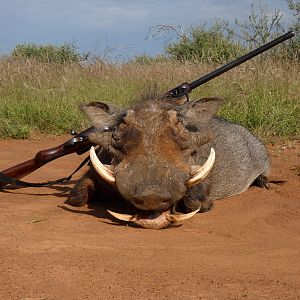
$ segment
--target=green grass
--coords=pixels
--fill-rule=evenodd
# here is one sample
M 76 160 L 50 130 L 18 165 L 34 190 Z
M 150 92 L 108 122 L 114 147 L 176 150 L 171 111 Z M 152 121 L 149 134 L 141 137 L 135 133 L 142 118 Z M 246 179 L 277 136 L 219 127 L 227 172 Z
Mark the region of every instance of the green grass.
M 67 133 L 72 129 L 81 130 L 90 125 L 78 108 L 79 103 L 94 101 L 100 101 L 112 103 L 122 106 L 128 106 L 150 88 L 156 85 L 161 92 L 169 90 L 184 81 L 192 81 L 218 67 L 211 65 L 196 63 L 182 63 L 167 61 L 160 61 L 146 64 L 132 63 L 121 65 L 109 64 L 99 61 L 87 66 L 82 66 L 76 63 L 62 65 L 57 63 L 43 63 L 32 60 L 1 58 L 0 63 L 0 138 L 16 138 L 20 139 L 29 138 L 34 134 L 52 134 L 59 135 Z M 196 98 L 212 96 L 219 96 L 225 98 L 225 104 L 220 110 L 220 114 L 233 121 L 244 125 L 264 140 L 291 139 L 300 138 L 300 64 L 289 61 L 267 61 L 261 62 L 254 60 L 240 66 L 202 86 L 192 93 L 191 97 Z
M 257 91 L 249 93 L 249 95 L 241 102 L 228 102 L 227 104 L 220 112 L 223 116 L 250 129 L 251 131 L 265 140 L 271 141 L 277 138 L 295 138 L 299 137 L 300 131 L 300 111 L 295 102 L 285 98 L 281 91 L 264 95 L 264 91 Z

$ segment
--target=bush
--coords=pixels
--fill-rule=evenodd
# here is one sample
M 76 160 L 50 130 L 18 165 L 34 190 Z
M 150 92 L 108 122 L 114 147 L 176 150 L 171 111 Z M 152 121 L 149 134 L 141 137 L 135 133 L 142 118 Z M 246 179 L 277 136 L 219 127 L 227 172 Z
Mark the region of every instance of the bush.
M 290 42 L 289 47 L 289 56 L 293 59 L 300 61 L 300 1 L 298 0 L 287 0 L 287 5 L 288 3 L 289 8 L 292 12 L 294 17 L 294 21 L 290 24 L 293 30 L 295 31 L 296 35 Z
M 234 41 L 234 32 L 229 28 L 227 23 L 223 21 L 216 21 L 212 26 L 208 28 L 204 25 L 190 28 L 189 33 L 181 38 L 179 42 L 170 44 L 166 47 L 166 51 L 171 57 L 181 61 L 192 60 L 197 60 L 203 62 L 214 62 L 218 63 L 228 61 L 241 55 L 244 49 Z
M 269 11 L 263 0 L 258 0 L 258 5 L 251 4 L 250 13 L 247 20 L 242 22 L 236 19 L 235 24 L 235 29 L 230 25 L 228 21 L 217 19 L 210 28 L 204 25 L 192 27 L 185 33 L 181 26 L 161 25 L 154 27 L 154 32 L 151 36 L 161 35 L 165 32 L 165 38 L 171 33 L 175 33 L 177 37 L 176 41 L 168 44 L 165 48 L 166 53 L 172 58 L 181 61 L 193 60 L 211 63 L 209 62 L 223 63 L 239 57 L 244 52 L 252 50 L 276 38 L 284 33 L 289 26 L 296 32 L 297 36 L 287 42 L 269 50 L 267 55 L 262 56 L 265 58 L 271 55 L 276 59 L 300 60 L 300 40 L 299 36 L 300 30 L 300 0 L 286 0 L 289 8 L 293 12 L 294 19 L 286 27 L 282 22 L 283 15 L 280 10 L 276 9 L 272 12 Z
M 63 63 L 78 62 L 88 59 L 88 54 L 81 54 L 76 51 L 76 47 L 72 44 L 66 44 L 58 46 L 52 45 L 21 44 L 19 44 L 12 50 L 12 56 L 19 58 L 34 59 L 40 62 L 44 62 L 49 63 L 51 62 L 63 64 Z

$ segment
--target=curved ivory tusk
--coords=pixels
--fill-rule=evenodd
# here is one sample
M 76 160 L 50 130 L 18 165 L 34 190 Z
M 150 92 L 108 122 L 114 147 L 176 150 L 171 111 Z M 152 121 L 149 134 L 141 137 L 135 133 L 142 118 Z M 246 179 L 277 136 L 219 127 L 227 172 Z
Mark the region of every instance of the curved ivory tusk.
M 200 208 L 196 210 L 186 214 L 168 214 L 167 212 L 166 216 L 167 220 L 169 220 L 171 222 L 180 222 L 188 219 L 194 216 L 200 209 Z
M 109 174 L 113 176 L 114 172 L 113 171 L 113 167 L 110 165 L 103 164 L 104 168 Z
M 115 177 L 113 176 L 113 172 L 101 163 L 96 154 L 95 151 L 94 147 L 92 146 L 90 149 L 90 157 L 92 164 L 94 168 L 98 174 L 100 176 L 106 181 L 111 184 L 114 184 L 115 182 Z
M 169 226 L 173 224 L 177 225 L 181 222 L 190 218 L 196 214 L 200 209 L 198 209 L 194 211 L 187 214 L 182 214 L 174 215 L 176 214 L 171 214 L 168 212 L 164 212 L 152 218 L 140 217 L 137 215 L 124 214 L 118 213 L 108 210 L 106 211 L 116 218 L 122 221 L 129 222 L 131 222 L 137 226 L 147 229 L 161 229 Z
M 166 213 L 161 213 L 156 217 L 152 219 L 143 219 L 143 218 L 133 221 L 132 223 L 139 227 L 141 227 L 147 229 L 153 229 L 155 230 L 165 228 L 172 224 L 171 223 L 166 217 Z
M 120 220 L 128 222 L 132 221 L 136 221 L 137 219 L 135 215 L 126 214 L 122 214 L 114 212 L 113 211 L 107 210 L 108 214 L 109 213 L 116 218 Z
M 214 164 L 215 158 L 215 152 L 213 148 L 211 148 L 210 154 L 207 160 L 204 164 L 204 165 L 200 167 L 195 171 L 192 173 L 196 173 L 184 184 L 188 187 L 189 187 L 193 186 L 197 184 L 205 178 L 211 170 Z
M 171 223 L 167 218 L 165 212 L 160 214 L 156 217 L 153 218 L 141 217 L 137 215 L 123 214 L 118 213 L 108 210 L 107 211 L 116 218 L 123 221 L 127 222 L 131 222 L 137 226 L 140 227 L 147 229 L 161 229 L 169 226 Z

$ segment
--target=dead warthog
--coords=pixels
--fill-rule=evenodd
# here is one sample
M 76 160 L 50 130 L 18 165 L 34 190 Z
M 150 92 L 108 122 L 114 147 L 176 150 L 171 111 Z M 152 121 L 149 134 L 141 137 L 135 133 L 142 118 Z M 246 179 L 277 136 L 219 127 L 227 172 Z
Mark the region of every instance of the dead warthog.
M 268 183 L 266 176 L 269 169 L 269 160 L 264 145 L 246 129 L 215 115 L 218 108 L 222 101 L 217 98 L 206 98 L 199 100 L 178 105 L 168 99 L 151 99 L 142 101 L 127 109 L 122 109 L 99 102 L 95 102 L 81 106 L 82 111 L 89 117 L 97 130 L 89 135 L 90 140 L 97 145 L 101 146 L 101 150 L 96 154 L 92 146 L 90 156 L 93 167 L 80 179 L 71 192 L 67 203 L 76 206 L 83 206 L 97 194 L 112 192 L 114 196 L 127 201 L 136 210 L 134 215 L 111 212 L 115 217 L 125 221 L 130 221 L 144 228 L 162 228 L 172 224 L 178 224 L 198 212 L 208 211 L 213 205 L 213 200 L 226 197 L 243 192 L 252 184 L 267 187 Z M 113 130 L 103 130 L 106 126 Z

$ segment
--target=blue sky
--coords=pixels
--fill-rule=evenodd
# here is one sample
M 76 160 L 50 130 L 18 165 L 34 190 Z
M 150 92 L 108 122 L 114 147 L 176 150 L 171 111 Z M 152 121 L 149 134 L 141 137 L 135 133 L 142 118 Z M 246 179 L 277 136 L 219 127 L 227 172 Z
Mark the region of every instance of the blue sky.
M 73 42 L 82 51 L 103 55 L 106 49 L 110 49 L 107 54 L 115 57 L 119 55 L 126 58 L 145 53 L 153 55 L 163 52 L 163 40 L 144 40 L 150 27 L 160 24 L 176 24 L 184 27 L 211 22 L 216 18 L 222 18 L 234 22 L 235 17 L 242 21 L 249 17 L 251 3 L 258 4 L 257 0 L 186 0 L 182 1 L 176 0 L 153 0 L 147 1 L 139 0 L 41 0 L 0 0 L 0 54 L 7 53 L 17 44 L 25 42 L 30 43 L 44 44 L 49 43 L 58 45 L 67 42 Z M 285 0 L 262 0 L 263 4 L 267 5 L 268 10 L 271 14 L 276 8 L 282 12 L 284 22 L 289 22 L 292 17 Z

